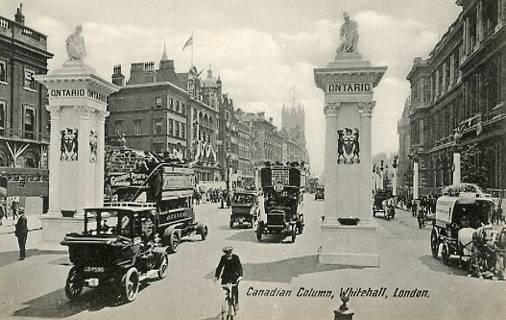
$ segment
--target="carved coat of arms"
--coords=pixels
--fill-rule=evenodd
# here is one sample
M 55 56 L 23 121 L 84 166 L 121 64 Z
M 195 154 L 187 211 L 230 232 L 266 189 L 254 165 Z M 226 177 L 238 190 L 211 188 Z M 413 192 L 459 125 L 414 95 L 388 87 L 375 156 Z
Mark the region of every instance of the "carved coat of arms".
M 94 130 L 90 130 L 89 141 L 90 152 L 90 156 L 89 159 L 90 163 L 95 163 L 97 160 L 97 147 L 98 141 L 97 132 Z
M 61 152 L 60 161 L 74 161 L 78 160 L 78 128 L 71 129 L 73 128 L 66 128 L 65 130 L 61 130 Z
M 338 143 L 337 148 L 338 152 L 338 156 L 337 160 L 338 164 L 356 164 L 360 163 L 360 159 L 359 132 L 359 128 L 344 128 L 339 130 L 338 131 Z

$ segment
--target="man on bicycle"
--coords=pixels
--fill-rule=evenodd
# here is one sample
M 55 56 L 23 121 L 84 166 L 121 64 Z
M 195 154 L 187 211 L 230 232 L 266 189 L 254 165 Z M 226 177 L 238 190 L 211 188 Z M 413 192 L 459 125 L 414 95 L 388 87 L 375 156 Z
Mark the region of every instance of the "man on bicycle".
M 239 309 L 239 296 L 238 283 L 242 278 L 243 274 L 243 270 L 242 265 L 238 256 L 232 253 L 234 247 L 228 246 L 221 249 L 225 254 L 221 258 L 215 273 L 215 282 L 219 279 L 221 273 L 222 285 L 225 285 L 231 283 L 238 284 L 232 287 L 232 295 L 235 299 L 236 311 L 240 310 Z

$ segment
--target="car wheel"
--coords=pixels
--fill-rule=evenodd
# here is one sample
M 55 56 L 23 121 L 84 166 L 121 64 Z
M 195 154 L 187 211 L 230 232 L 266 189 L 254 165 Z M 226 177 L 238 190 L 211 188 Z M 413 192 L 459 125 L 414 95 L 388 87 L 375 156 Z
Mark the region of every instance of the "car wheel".
M 159 279 L 162 279 L 166 277 L 168 270 L 168 257 L 166 253 L 163 253 L 161 259 L 160 265 L 158 269 L 158 275 Z
M 232 220 L 230 220 L 229 225 L 229 226 L 232 230 L 234 222 L 233 220 Z
M 127 302 L 131 302 L 134 301 L 137 295 L 140 281 L 139 282 L 139 277 L 137 269 L 135 267 L 131 267 L 127 272 L 124 277 L 123 285 L 124 293 L 124 297 Z
M 433 257 L 437 259 L 438 258 L 439 242 L 439 241 L 436 229 L 432 229 L 431 234 L 431 252 Z
M 73 300 L 77 298 L 81 293 L 83 289 L 84 285 L 84 280 L 80 270 L 78 267 L 74 266 L 75 267 L 72 267 L 68 274 L 66 281 L 65 289 L 65 293 L 68 299 Z

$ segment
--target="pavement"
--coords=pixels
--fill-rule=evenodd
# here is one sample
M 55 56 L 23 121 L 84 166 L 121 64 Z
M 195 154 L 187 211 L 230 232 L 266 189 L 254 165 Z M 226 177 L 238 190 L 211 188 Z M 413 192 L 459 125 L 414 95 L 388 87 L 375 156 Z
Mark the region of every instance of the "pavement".
M 334 319 L 334 312 L 342 302 L 338 298 L 341 291 L 350 288 L 364 290 L 386 288 L 386 294 L 380 297 L 364 296 L 351 297 L 349 305 L 354 311 L 354 320 L 387 319 L 472 319 L 503 320 L 506 313 L 506 282 L 479 279 L 470 277 L 456 266 L 446 266 L 439 260 L 432 258 L 430 251 L 430 225 L 421 230 L 410 213 L 398 209 L 395 219 L 386 222 L 381 216 L 374 219 L 378 224 L 377 238 L 380 258 L 380 268 L 360 268 L 342 265 L 321 265 L 317 263 L 317 252 L 320 242 L 319 220 L 323 212 L 323 202 L 306 197 L 305 204 L 306 228 L 293 244 L 287 239 L 269 238 L 259 244 L 252 229 L 230 229 L 228 225 L 230 209 L 218 209 L 219 205 L 206 203 L 195 207 L 198 220 L 208 224 L 210 233 L 205 241 L 191 237 L 182 242 L 177 253 L 169 255 L 169 273 L 165 279 L 145 282 L 135 301 L 127 304 L 117 303 L 106 289 L 87 289 L 78 300 L 71 302 L 66 299 L 63 288 L 67 274 L 71 266 L 65 253 L 44 252 L 36 249 L 41 231 L 32 231 L 28 237 L 28 259 L 17 261 L 17 244 L 14 236 L 0 235 L 0 319 L 152 319 L 205 320 L 218 319 L 223 294 L 220 284 L 211 281 L 223 247 L 230 244 L 240 257 L 244 270 L 244 279 L 240 286 L 240 311 L 236 319 Z M 281 290 L 291 291 L 291 295 L 280 296 Z M 422 292 L 423 296 L 416 297 L 417 292 Z M 408 296 L 414 292 L 415 297 Z

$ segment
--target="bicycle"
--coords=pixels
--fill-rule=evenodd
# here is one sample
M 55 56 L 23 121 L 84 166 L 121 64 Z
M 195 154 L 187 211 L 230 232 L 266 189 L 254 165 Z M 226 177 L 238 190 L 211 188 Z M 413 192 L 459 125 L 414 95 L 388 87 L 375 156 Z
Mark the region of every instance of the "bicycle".
M 222 304 L 221 315 L 221 319 L 224 320 L 233 320 L 235 315 L 237 314 L 235 297 L 233 296 L 232 291 L 233 288 L 238 286 L 239 283 L 241 279 L 242 278 L 238 278 L 236 283 L 230 283 L 224 284 L 223 283 L 222 288 L 225 292 L 225 297 Z

